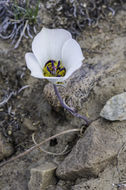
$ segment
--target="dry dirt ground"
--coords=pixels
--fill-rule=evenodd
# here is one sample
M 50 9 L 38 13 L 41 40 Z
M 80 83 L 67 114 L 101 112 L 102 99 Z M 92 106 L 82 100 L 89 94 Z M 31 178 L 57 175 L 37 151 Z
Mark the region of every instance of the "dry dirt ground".
M 62 109 L 58 110 L 53 106 L 50 105 L 46 96 L 43 92 L 45 85 L 47 85 L 47 81 L 36 79 L 31 77 L 29 72 L 26 67 L 24 56 L 27 51 L 31 51 L 31 40 L 23 40 L 19 48 L 15 50 L 11 49 L 9 42 L 0 40 L 0 103 L 11 94 L 12 95 L 8 102 L 0 106 L 0 129 L 1 141 L 5 150 L 2 151 L 1 155 L 2 159 L 8 159 L 15 155 L 17 155 L 34 145 L 32 138 L 32 133 L 35 132 L 35 136 L 37 143 L 50 136 L 67 129 L 80 127 L 83 124 L 76 121 L 74 121 L 73 117 L 66 118 L 66 112 Z M 85 57 L 84 65 L 88 58 L 92 58 L 101 54 L 103 55 L 108 49 L 113 41 L 120 38 L 126 37 L 126 12 L 120 11 L 113 17 L 109 17 L 105 20 L 101 20 L 97 26 L 93 28 L 88 26 L 80 35 L 76 37 L 81 46 Z M 36 149 L 27 155 L 8 164 L 0 168 L 0 190 L 27 190 L 30 177 L 30 169 L 40 164 L 38 163 L 52 162 L 52 161 L 59 164 L 66 156 L 58 157 L 46 154 Z M 68 135 L 55 139 L 44 145 L 44 149 L 54 152 L 60 152 L 67 145 L 69 145 L 70 150 L 80 137 L 74 134 Z M 66 189 L 70 189 L 76 182 L 68 182 Z M 49 19 L 44 14 L 43 22 L 49 22 Z M 91 111 L 95 113 L 95 107 L 93 107 Z M 94 63 L 89 63 L 92 68 Z M 118 45 L 116 45 L 116 51 L 118 51 Z M 40 28 L 44 25 L 41 22 Z M 117 40 L 117 44 L 119 44 L 120 40 Z M 115 50 L 113 46 L 111 52 Z M 80 188 L 75 186 L 75 190 Z M 28 87 L 23 90 L 22 87 Z M 64 186 L 64 188 L 66 183 L 64 180 Z M 126 50 L 125 52 L 124 51 L 126 57 Z M 107 175 L 109 175 L 108 171 Z

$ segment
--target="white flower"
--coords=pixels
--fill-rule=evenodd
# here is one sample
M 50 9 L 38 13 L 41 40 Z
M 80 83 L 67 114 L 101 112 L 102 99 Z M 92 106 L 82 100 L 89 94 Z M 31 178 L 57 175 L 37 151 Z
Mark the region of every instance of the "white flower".
M 33 53 L 26 53 L 25 57 L 27 66 L 30 70 L 33 77 L 47 79 L 53 83 L 62 82 L 68 78 L 75 71 L 80 68 L 82 64 L 82 60 L 84 59 L 81 49 L 78 43 L 73 39 L 72 38 L 71 34 L 66 30 L 62 29 L 51 29 L 43 28 L 35 37 L 32 43 L 32 49 Z M 63 67 L 65 70 L 65 75 L 59 76 L 44 76 L 44 74 L 43 70 L 45 66 L 45 65 L 49 60 L 52 61 L 56 62 L 60 61 L 62 63 Z

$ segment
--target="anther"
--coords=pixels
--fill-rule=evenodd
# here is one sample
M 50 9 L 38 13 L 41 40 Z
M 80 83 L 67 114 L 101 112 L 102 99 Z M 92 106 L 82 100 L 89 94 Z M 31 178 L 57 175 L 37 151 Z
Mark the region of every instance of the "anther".
M 44 76 L 49 77 L 61 77 L 65 76 L 66 71 L 65 66 L 64 68 L 60 60 L 58 61 L 53 60 L 49 60 L 45 65 L 43 69 L 43 72 Z

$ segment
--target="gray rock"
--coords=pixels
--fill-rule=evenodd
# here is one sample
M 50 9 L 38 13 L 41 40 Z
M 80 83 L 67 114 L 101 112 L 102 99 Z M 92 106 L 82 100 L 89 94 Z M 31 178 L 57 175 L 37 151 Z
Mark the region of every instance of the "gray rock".
M 52 163 L 46 163 L 43 165 L 41 165 L 35 168 L 32 168 L 31 171 L 31 176 L 30 181 L 28 186 L 29 188 L 29 190 L 46 190 L 49 185 L 54 184 L 56 183 L 55 172 L 56 169 L 56 165 Z
M 76 182 L 76 186 L 75 184 L 71 189 L 72 190 L 96 190 L 94 189 L 99 190 L 117 190 L 117 187 L 112 185 L 114 184 L 118 184 L 119 177 L 118 175 L 117 168 L 115 167 L 112 167 L 105 169 L 105 171 L 101 173 L 99 178 L 95 179 L 91 179 L 86 181 L 82 179 L 80 183 Z
M 79 177 L 97 177 L 99 173 L 99 172 L 103 171 L 106 166 L 112 162 L 113 162 L 116 157 L 120 147 L 122 146 L 123 142 L 125 142 L 126 134 L 126 122 L 123 121 L 122 123 L 118 122 L 112 123 L 107 122 L 101 119 L 99 119 L 91 124 L 87 129 L 82 139 L 81 137 L 71 152 L 65 159 L 58 167 L 56 172 L 58 177 L 62 179 L 68 180 L 73 180 Z
M 59 181 L 56 187 L 56 190 L 70 190 L 73 182 L 60 180 Z
M 53 185 L 48 186 L 47 190 L 70 190 L 72 185 L 73 185 L 73 182 L 60 180 L 59 181 L 55 186 Z
M 1 134 L 3 133 L 0 133 L 0 161 L 4 159 L 5 158 L 6 158 L 10 156 L 14 153 L 14 149 L 12 144 L 8 142 L 6 138 Z
M 37 130 L 37 127 L 33 126 L 33 125 L 32 121 L 28 118 L 24 118 L 23 124 L 25 128 L 26 127 L 29 131 L 33 131 Z
M 126 120 L 126 92 L 125 92 L 123 93 L 122 93 L 112 97 L 112 98 L 108 100 L 103 108 L 100 113 L 100 116 L 108 120 L 114 121 L 117 120 L 123 121 L 121 120 Z
M 56 185 L 49 185 L 46 190 L 56 190 Z
M 92 57 L 88 57 L 82 67 L 77 71 L 66 81 L 67 83 L 66 88 L 58 87 L 60 93 L 62 97 L 69 106 L 74 107 L 82 114 L 88 114 L 91 119 L 96 119 L 99 115 L 100 111 L 107 100 L 116 94 L 122 93 L 125 89 L 126 83 L 126 74 L 125 70 L 126 66 L 125 61 L 125 50 L 126 46 L 125 43 L 126 37 L 118 37 L 110 43 L 106 49 L 106 52 L 96 55 Z M 44 92 L 45 96 L 48 101 L 57 111 L 61 110 L 61 106 L 53 90 L 53 86 L 49 83 L 50 84 L 45 85 Z M 84 41 L 81 46 L 86 48 L 87 43 Z M 71 117 L 66 111 L 66 117 L 71 119 Z M 88 43 L 89 45 L 89 40 Z M 94 108 L 96 109 L 91 109 Z
M 117 189 L 120 190 L 126 190 L 126 186 L 122 185 Z
M 119 190 L 126 190 L 126 183 L 125 185 L 121 185 L 118 189 Z
M 8 45 L 9 44 L 5 41 L 1 39 L 0 40 L 0 56 L 2 54 L 7 55 L 11 49 Z

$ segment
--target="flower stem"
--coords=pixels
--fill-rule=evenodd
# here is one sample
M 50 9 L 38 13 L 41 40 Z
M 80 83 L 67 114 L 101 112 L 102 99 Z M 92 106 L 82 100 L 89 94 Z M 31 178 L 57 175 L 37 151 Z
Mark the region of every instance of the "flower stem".
M 70 108 L 69 106 L 65 104 L 59 93 L 57 86 L 54 84 L 53 84 L 55 92 L 55 93 L 57 96 L 59 100 L 61 105 L 66 109 L 73 115 L 76 117 L 80 118 L 84 120 L 86 124 L 86 126 L 89 126 L 90 122 L 87 118 L 86 116 L 83 116 L 76 112 L 74 108 Z

